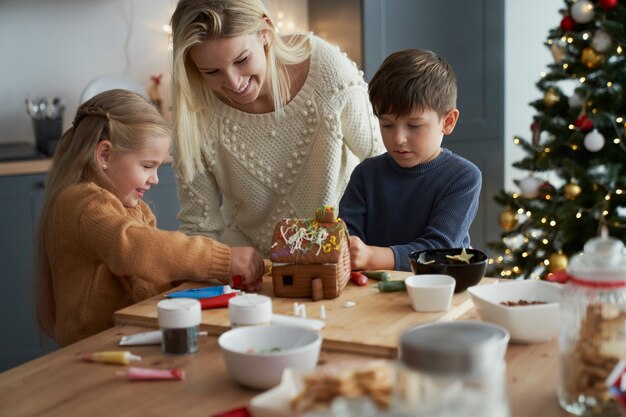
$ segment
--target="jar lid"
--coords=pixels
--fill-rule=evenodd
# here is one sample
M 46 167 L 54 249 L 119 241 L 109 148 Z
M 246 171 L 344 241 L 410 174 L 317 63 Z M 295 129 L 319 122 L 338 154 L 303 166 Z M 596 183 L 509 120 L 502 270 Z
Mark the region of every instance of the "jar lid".
M 580 252 L 573 256 L 568 265 L 567 273 L 574 278 L 586 281 L 607 282 L 619 282 L 626 281 L 626 252 L 624 248 L 624 243 L 614 237 L 603 235 L 605 236 L 595 237 L 586 242 L 583 252 Z
M 429 323 L 415 327 L 407 331 L 401 336 L 400 351 L 400 361 L 410 368 L 429 373 L 467 375 L 487 373 L 504 361 L 504 356 L 510 336 L 507 330 L 496 325 L 475 321 L 457 321 L 455 322 Z
M 230 298 L 228 302 L 228 309 L 231 325 L 265 324 L 271 322 L 272 312 L 272 301 L 270 297 L 262 295 L 246 293 Z
M 199 301 L 195 299 L 183 298 L 174 298 L 172 299 L 165 299 L 158 302 L 157 307 L 159 326 L 167 328 L 187 328 L 199 325 L 201 321 L 201 305 Z

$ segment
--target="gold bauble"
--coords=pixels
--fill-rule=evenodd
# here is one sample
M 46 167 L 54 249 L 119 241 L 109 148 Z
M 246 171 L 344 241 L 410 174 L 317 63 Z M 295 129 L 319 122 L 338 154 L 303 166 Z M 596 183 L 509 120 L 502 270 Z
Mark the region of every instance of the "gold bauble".
M 560 100 L 560 96 L 557 90 L 553 88 L 550 88 L 545 92 L 543 100 L 545 105 L 549 107 L 553 106 L 555 104 Z
M 507 208 L 499 214 L 499 224 L 504 231 L 509 231 L 515 228 L 517 224 L 517 220 L 515 210 L 514 212 L 511 208 Z
M 580 194 L 582 190 L 580 186 L 577 184 L 571 182 L 567 184 L 566 184 L 564 188 L 564 196 L 569 200 L 575 200 Z
M 550 255 L 548 259 L 549 263 L 548 268 L 549 272 L 553 273 L 564 270 L 567 268 L 568 263 L 568 259 L 566 255 L 559 251 Z
M 588 47 L 582 50 L 581 57 L 581 61 L 587 68 L 591 69 L 595 68 L 601 64 L 604 59 L 604 55 L 597 53 L 592 47 Z

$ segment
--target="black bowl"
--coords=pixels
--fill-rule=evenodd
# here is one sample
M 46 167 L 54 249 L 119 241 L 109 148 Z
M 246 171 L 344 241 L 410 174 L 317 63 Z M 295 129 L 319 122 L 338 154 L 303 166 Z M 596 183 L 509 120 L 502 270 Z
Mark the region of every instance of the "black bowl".
M 462 248 L 450 248 L 446 249 L 429 249 L 411 252 L 409 256 L 412 272 L 417 275 L 422 274 L 443 274 L 452 276 L 456 280 L 455 293 L 463 292 L 469 287 L 477 284 L 483 277 L 487 268 L 488 256 L 483 252 L 476 249 L 466 249 L 466 253 L 473 255 L 469 261 L 471 263 L 458 262 L 454 262 L 447 258 L 447 255 L 461 255 Z

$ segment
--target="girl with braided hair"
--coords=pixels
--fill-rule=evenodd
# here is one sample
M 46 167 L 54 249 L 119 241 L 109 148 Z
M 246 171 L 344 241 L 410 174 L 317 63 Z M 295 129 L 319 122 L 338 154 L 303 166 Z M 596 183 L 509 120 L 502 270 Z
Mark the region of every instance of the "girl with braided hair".
M 67 345 L 111 327 L 115 311 L 172 288 L 172 281 L 188 280 L 205 281 L 216 279 L 228 284 L 232 275 L 241 275 L 247 290 L 259 290 L 264 267 L 262 258 L 253 247 L 230 247 L 208 238 L 157 229 L 155 216 L 142 198 L 145 192 L 158 183 L 157 169 L 169 155 L 171 138 L 169 126 L 154 106 L 137 94 L 124 90 L 112 90 L 97 95 L 79 108 L 72 126 L 62 136 L 48 176 L 38 238 L 38 274 L 36 284 L 36 315 L 41 328 L 61 345 Z

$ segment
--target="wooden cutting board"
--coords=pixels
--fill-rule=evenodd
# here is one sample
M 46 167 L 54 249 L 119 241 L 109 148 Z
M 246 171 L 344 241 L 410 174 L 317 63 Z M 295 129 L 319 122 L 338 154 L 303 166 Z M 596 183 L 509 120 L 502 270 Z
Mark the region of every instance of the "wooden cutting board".
M 324 305 L 326 312 L 325 326 L 321 331 L 324 349 L 372 355 L 390 358 L 396 358 L 400 335 L 409 328 L 423 323 L 456 320 L 474 307 L 467 291 L 454 295 L 451 308 L 447 312 L 425 313 L 413 311 L 406 291 L 381 293 L 377 288 L 378 281 L 370 279 L 367 286 L 361 287 L 349 283 L 341 296 L 335 299 L 313 302 L 309 299 L 295 298 L 274 298 L 271 277 L 266 275 L 261 293 L 273 297 L 273 313 L 293 316 L 295 301 L 306 306 L 307 318 L 319 319 L 320 306 Z M 158 327 L 156 304 L 165 296 L 159 295 L 120 310 L 114 314 L 115 325 L 126 324 Z M 219 335 L 230 329 L 227 308 L 203 310 L 202 315 L 201 328 L 211 335 Z M 174 290 L 202 287 L 207 283 L 186 283 Z M 408 272 L 391 271 L 393 280 L 400 280 L 409 275 Z M 497 279 L 483 278 L 479 285 L 497 282 Z M 355 305 L 351 307 L 346 307 L 347 301 L 352 301 Z

